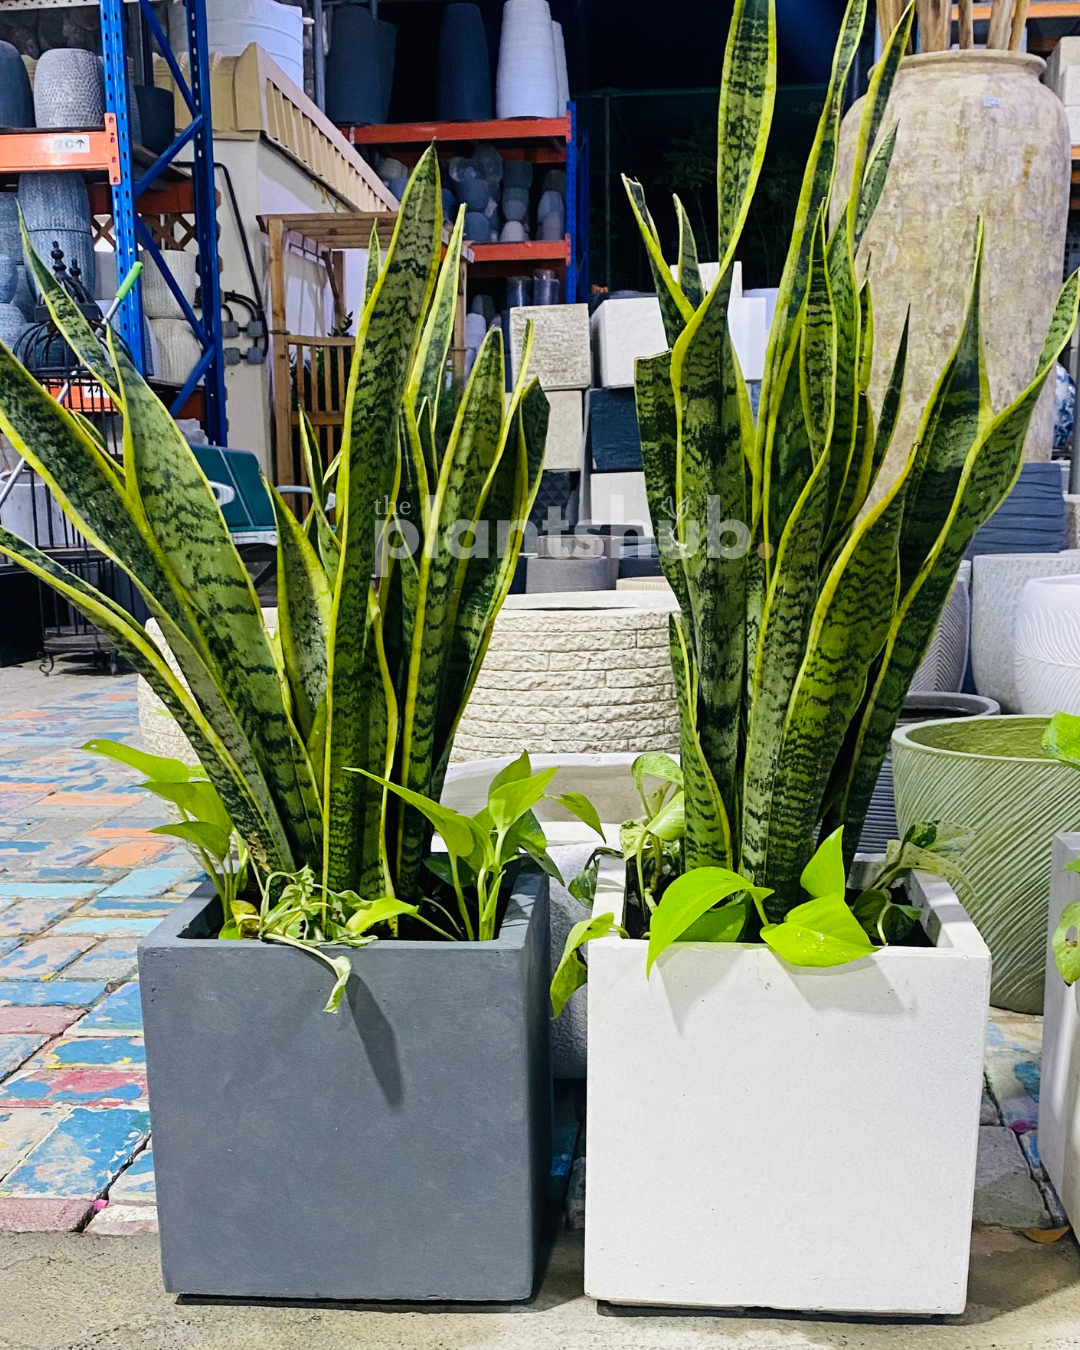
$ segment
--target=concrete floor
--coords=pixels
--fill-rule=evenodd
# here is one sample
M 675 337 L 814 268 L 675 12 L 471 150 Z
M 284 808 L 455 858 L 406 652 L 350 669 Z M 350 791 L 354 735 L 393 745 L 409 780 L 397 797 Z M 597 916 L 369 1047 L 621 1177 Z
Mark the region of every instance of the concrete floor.
M 181 1302 L 161 1290 L 155 1237 L 100 1238 L 46 1234 L 0 1237 L 0 1347 L 4 1350 L 264 1350 L 392 1350 L 714 1350 L 1073 1350 L 1080 1345 L 1080 1251 L 1070 1236 L 1053 1245 L 1039 1245 L 1002 1230 L 983 1229 L 974 1235 L 969 1307 L 963 1318 L 910 1322 L 719 1315 L 668 1316 L 602 1312 L 582 1294 L 582 1234 L 566 1232 L 558 1240 L 537 1299 L 524 1306 L 425 1310 L 412 1305 L 405 1311 L 349 1306 L 291 1306 Z
M 88 664 L 58 663 L 49 676 L 44 675 L 37 662 L 0 668 L 0 715 L 46 707 L 71 695 L 87 691 L 112 688 L 117 678 Z

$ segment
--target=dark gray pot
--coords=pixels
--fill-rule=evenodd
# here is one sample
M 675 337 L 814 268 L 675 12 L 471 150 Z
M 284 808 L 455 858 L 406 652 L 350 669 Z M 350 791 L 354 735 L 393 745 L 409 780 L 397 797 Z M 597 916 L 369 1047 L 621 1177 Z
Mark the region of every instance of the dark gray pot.
M 177 908 L 139 948 L 164 1283 L 168 1292 L 241 1297 L 503 1301 L 528 1298 L 532 1292 L 550 1150 L 551 1109 L 548 1040 L 549 925 L 547 877 L 524 875 L 517 882 L 498 940 L 486 944 L 382 941 L 350 954 L 354 971 L 340 1015 L 321 1012 L 332 980 L 325 965 L 303 952 L 256 942 L 217 942 L 218 901 L 198 895 Z

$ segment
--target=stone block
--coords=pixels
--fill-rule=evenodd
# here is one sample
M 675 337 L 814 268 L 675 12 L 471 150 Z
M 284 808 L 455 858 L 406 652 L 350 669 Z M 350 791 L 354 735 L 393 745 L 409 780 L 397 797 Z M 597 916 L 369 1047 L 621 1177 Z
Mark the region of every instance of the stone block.
M 69 964 L 93 945 L 94 939 L 85 935 L 48 936 L 25 943 L 0 959 L 0 981 L 13 980 L 34 980 L 47 979 Z
M 609 473 L 593 473 L 589 480 L 592 521 L 596 524 L 629 524 L 643 526 L 647 537 L 652 537 L 654 533 L 647 497 L 643 472 L 613 472 Z
M 148 1111 L 122 1107 L 96 1111 L 80 1107 L 73 1111 L 27 1154 L 23 1162 L 0 1182 L 0 1196 L 18 1198 L 36 1197 L 93 1200 L 104 1192 L 146 1140 L 150 1124 Z
M 530 374 L 539 378 L 544 389 L 586 389 L 592 384 L 592 377 L 588 304 L 515 307 L 510 310 L 510 341 L 513 379 L 517 378 L 527 322 L 533 322 L 533 343 L 530 362 Z
M 597 383 L 604 388 L 632 387 L 634 382 L 634 363 L 636 359 L 652 356 L 667 350 L 668 345 L 658 299 L 654 296 L 607 299 L 592 313 L 590 325 L 594 354 Z
M 1073 145 L 1080 143 L 1080 106 L 1074 105 L 1065 107 L 1065 111 L 1069 126 L 1070 140 Z
M 1038 1186 L 1033 1178 L 1022 1149 L 1013 1131 L 1005 1126 L 984 1125 L 979 1127 L 979 1144 L 975 1188 L 973 1223 L 1017 1229 L 1050 1227 L 1050 1217 Z
M 550 406 L 548 430 L 543 468 L 550 471 L 554 470 L 579 472 L 582 468 L 583 452 L 583 395 L 578 389 L 552 389 L 546 390 Z
M 611 567 L 607 558 L 581 558 L 561 559 L 529 557 L 526 575 L 526 592 L 532 594 L 611 590 Z
M 1055 91 L 1066 102 L 1070 101 L 1064 98 L 1063 84 L 1066 73 L 1069 69 L 1080 64 L 1080 37 L 1065 36 L 1060 40 L 1047 59 L 1047 65 L 1042 81 Z
M 642 469 L 641 443 L 638 427 L 634 389 L 594 389 L 587 392 L 588 408 L 587 451 L 591 470 L 595 472 L 636 472 Z
M 64 1119 L 68 1112 L 64 1109 L 17 1108 L 0 1111 L 0 1180 L 5 1176 Z

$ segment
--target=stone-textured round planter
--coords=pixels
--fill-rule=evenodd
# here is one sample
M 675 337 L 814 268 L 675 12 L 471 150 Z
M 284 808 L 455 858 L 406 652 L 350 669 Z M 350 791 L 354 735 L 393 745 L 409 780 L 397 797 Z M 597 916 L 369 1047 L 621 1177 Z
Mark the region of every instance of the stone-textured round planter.
M 971 652 L 972 672 L 979 693 L 996 699 L 1007 714 L 1021 711 L 1015 677 L 1015 620 L 1021 594 L 1028 581 L 1046 576 L 1080 575 L 1080 550 L 1074 549 L 1054 554 L 990 554 L 976 556 L 972 566 L 972 623 Z
M 639 752 L 647 750 L 673 751 L 679 747 L 678 712 L 668 654 L 668 614 L 678 606 L 670 592 L 608 592 L 510 597 L 496 619 L 491 643 L 456 735 L 453 756 L 455 761 L 519 754 L 523 750 L 539 754 Z
M 1024 586 L 1017 609 L 1014 634 L 1015 656 L 1014 674 L 1020 708 L 1023 713 L 1052 715 L 1057 710 L 1080 716 L 1080 575 L 1031 580 Z
M 1050 841 L 1055 832 L 1080 823 L 1080 772 L 1044 756 L 1040 742 L 1047 718 L 1004 716 L 920 723 L 897 729 L 891 741 L 898 824 L 902 831 L 917 821 L 938 821 L 960 826 L 973 837 L 959 862 L 975 894 L 969 902 L 971 914 L 994 956 L 992 1002 L 1023 1014 L 1043 1012 L 1044 957 L 1050 876 Z
M 984 307 L 982 333 L 994 410 L 1016 397 L 1032 378 L 1061 282 L 1061 263 L 1069 205 L 1071 150 L 1066 110 L 1054 92 L 1038 82 L 1045 63 L 1037 56 L 1016 52 L 973 50 L 916 55 L 902 61 L 881 133 L 898 126 L 896 146 L 882 196 L 864 237 L 859 257 L 872 257 L 876 362 L 870 396 L 878 409 L 910 306 L 911 326 L 902 410 L 879 482 L 881 490 L 897 476 L 914 438 L 919 416 L 960 331 L 968 298 L 977 217 L 985 226 L 984 295 L 994 299 Z M 1038 404 L 1027 443 L 1026 458 L 1049 460 L 1052 446 L 1053 398 L 1048 388 Z M 845 116 L 837 174 L 837 184 L 850 184 L 855 141 L 863 107 L 860 99 Z M 834 212 L 841 208 L 847 187 L 838 192 Z
M 219 942 L 220 902 L 203 894 L 183 903 L 140 945 L 139 960 L 164 1284 L 169 1292 L 236 1297 L 504 1301 L 528 1298 L 533 1290 L 550 1161 L 548 878 L 528 873 L 518 878 L 498 938 L 487 943 L 380 941 L 360 950 L 326 949 L 351 960 L 353 971 L 339 1015 L 323 1013 L 330 972 L 305 952 L 253 941 Z
M 789 967 L 763 945 L 676 943 L 646 972 L 647 942 L 611 936 L 588 945 L 590 1047 L 584 1290 L 592 1297 L 625 1304 L 771 1308 L 873 1314 L 956 1314 L 965 1306 L 990 960 L 986 947 L 949 885 L 916 877 L 908 893 L 921 910 L 930 947 L 891 947 L 840 967 L 816 969 Z M 623 917 L 625 865 L 604 860 L 593 911 Z

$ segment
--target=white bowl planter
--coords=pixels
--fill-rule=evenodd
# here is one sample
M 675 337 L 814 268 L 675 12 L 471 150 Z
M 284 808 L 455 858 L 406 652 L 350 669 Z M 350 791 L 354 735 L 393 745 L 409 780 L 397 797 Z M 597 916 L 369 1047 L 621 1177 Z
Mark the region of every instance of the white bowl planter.
M 1042 577 L 1028 582 L 1022 592 L 1017 610 L 1014 634 L 1014 675 L 1020 708 L 1023 713 L 1051 715 L 1058 710 L 1080 715 L 1080 576 Z
M 1049 943 L 1065 907 L 1080 899 L 1080 874 L 1063 871 L 1064 865 L 1080 857 L 1080 833 L 1064 832 L 1054 836 L 1051 853 L 1051 876 L 1046 959 L 1046 979 L 1039 1101 L 1038 1136 L 1039 1153 L 1070 1222 L 1080 1223 L 1080 1024 L 1080 983 L 1067 987 L 1057 970 Z
M 589 945 L 588 1159 L 585 1243 L 585 1293 L 624 1304 L 772 1308 L 875 1314 L 957 1314 L 965 1307 L 990 963 L 989 952 L 949 885 L 920 876 L 910 889 L 934 948 L 894 947 L 832 970 L 795 968 L 755 945 L 683 943 L 668 949 L 646 980 L 646 941 L 605 937 Z M 615 861 L 603 865 L 594 910 L 622 921 L 625 868 Z

